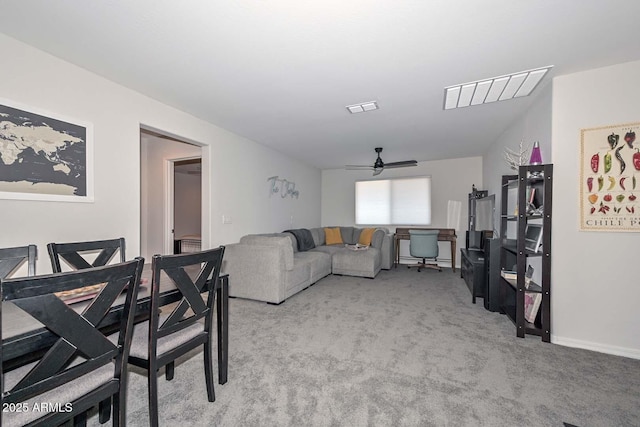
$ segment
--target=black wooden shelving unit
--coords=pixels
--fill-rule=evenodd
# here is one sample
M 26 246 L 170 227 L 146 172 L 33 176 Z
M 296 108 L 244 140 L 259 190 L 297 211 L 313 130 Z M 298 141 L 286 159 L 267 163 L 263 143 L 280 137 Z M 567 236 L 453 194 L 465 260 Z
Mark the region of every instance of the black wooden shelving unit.
M 500 229 L 501 243 L 500 265 L 502 270 L 513 270 L 514 264 L 517 275 L 516 280 L 508 280 L 500 276 L 500 310 L 510 318 L 516 326 L 517 336 L 524 338 L 526 333 L 540 336 L 544 342 L 550 342 L 551 252 L 552 208 L 553 164 L 538 165 L 520 166 L 517 175 L 506 175 L 502 176 L 501 223 Z M 540 249 L 536 251 L 525 248 L 525 235 L 528 224 L 542 224 L 542 244 Z M 542 298 L 535 321 L 531 323 L 525 319 L 525 292 L 540 293 Z M 527 289 L 525 286 L 525 275 L 529 261 L 532 257 L 541 257 L 541 283 L 532 282 Z M 530 206 L 530 189 L 534 189 L 538 206 Z M 508 225 L 516 222 L 515 237 Z M 513 203 L 513 193 L 517 193 L 517 202 Z M 517 213 L 510 209 L 513 205 L 517 206 Z

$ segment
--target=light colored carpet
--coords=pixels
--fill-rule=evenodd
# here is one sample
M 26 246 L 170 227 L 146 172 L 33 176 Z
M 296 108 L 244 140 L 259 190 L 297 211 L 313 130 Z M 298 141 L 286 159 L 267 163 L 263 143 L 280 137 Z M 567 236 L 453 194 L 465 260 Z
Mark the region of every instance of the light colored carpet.
M 640 426 L 640 361 L 544 343 L 537 337 L 517 338 L 513 324 L 504 316 L 484 310 L 481 298 L 475 306 L 464 282 L 452 270 L 419 272 L 402 268 L 380 272 L 376 279 L 330 276 L 278 306 L 241 299 L 230 299 L 230 343 L 229 382 L 223 386 L 216 384 L 216 403 L 207 402 L 201 351 L 193 353 L 176 367 L 174 381 L 159 380 L 160 420 L 163 426 L 560 426 L 564 421 L 579 426 Z M 146 377 L 131 367 L 128 402 L 128 426 L 148 426 Z M 98 425 L 95 414 L 88 424 Z

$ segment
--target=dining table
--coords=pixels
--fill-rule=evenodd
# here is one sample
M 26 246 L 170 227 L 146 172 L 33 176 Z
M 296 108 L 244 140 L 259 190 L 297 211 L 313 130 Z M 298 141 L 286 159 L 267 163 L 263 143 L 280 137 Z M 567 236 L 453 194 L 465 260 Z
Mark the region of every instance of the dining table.
M 58 336 L 48 331 L 42 324 L 9 301 L 3 301 L 1 309 L 2 317 L 2 362 L 3 370 L 9 370 L 38 358 L 44 352 L 57 340 Z M 228 321 L 229 279 L 228 275 L 221 275 L 215 284 L 213 290 L 216 294 L 218 368 L 219 384 L 226 384 L 228 377 Z M 135 322 L 140 322 L 148 319 L 151 305 L 151 281 L 152 271 L 151 264 L 145 264 L 142 274 L 136 302 Z M 124 305 L 125 295 L 121 294 L 116 300 L 111 309 L 99 326 L 104 331 L 117 331 Z M 163 272 L 160 281 L 160 297 L 159 306 L 165 305 L 180 301 L 182 296 L 173 283 Z M 69 304 L 73 309 L 80 312 L 91 302 L 86 300 Z M 197 274 L 195 267 L 192 274 Z

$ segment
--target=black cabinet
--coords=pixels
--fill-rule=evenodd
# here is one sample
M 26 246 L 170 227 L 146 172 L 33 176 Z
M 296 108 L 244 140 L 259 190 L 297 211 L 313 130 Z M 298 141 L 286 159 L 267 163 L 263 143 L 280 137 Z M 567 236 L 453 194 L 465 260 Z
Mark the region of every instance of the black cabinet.
M 550 342 L 551 250 L 553 164 L 539 165 L 520 166 L 518 175 L 506 175 L 502 177 L 501 235 L 499 294 L 500 310 L 508 316 L 516 326 L 517 337 L 524 337 L 526 333 L 541 336 L 543 342 Z M 534 263 L 538 270 L 530 281 L 526 272 L 533 269 Z
M 460 273 L 471 293 L 472 297 L 472 303 L 476 304 L 476 297 L 484 298 L 485 294 L 485 284 L 486 277 L 484 251 L 477 249 L 461 249 L 461 266 Z
M 485 309 L 494 312 L 499 312 L 500 310 L 499 292 L 500 278 L 500 239 L 496 238 L 489 238 L 485 240 L 484 249 L 484 253 L 485 287 L 484 305 Z

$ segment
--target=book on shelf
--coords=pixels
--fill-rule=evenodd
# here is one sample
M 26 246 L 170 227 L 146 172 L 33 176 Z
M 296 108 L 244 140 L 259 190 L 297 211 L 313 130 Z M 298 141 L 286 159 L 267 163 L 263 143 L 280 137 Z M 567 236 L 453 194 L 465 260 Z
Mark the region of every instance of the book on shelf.
M 525 292 L 525 296 L 524 305 L 525 306 L 524 313 L 525 320 L 530 323 L 534 323 L 542 300 L 542 294 L 533 292 Z
M 528 289 L 531 283 L 532 275 L 533 277 L 534 268 L 530 265 L 529 265 L 525 273 L 525 288 Z
M 517 271 L 503 270 L 501 272 L 501 276 L 506 279 L 509 280 L 517 280 Z

